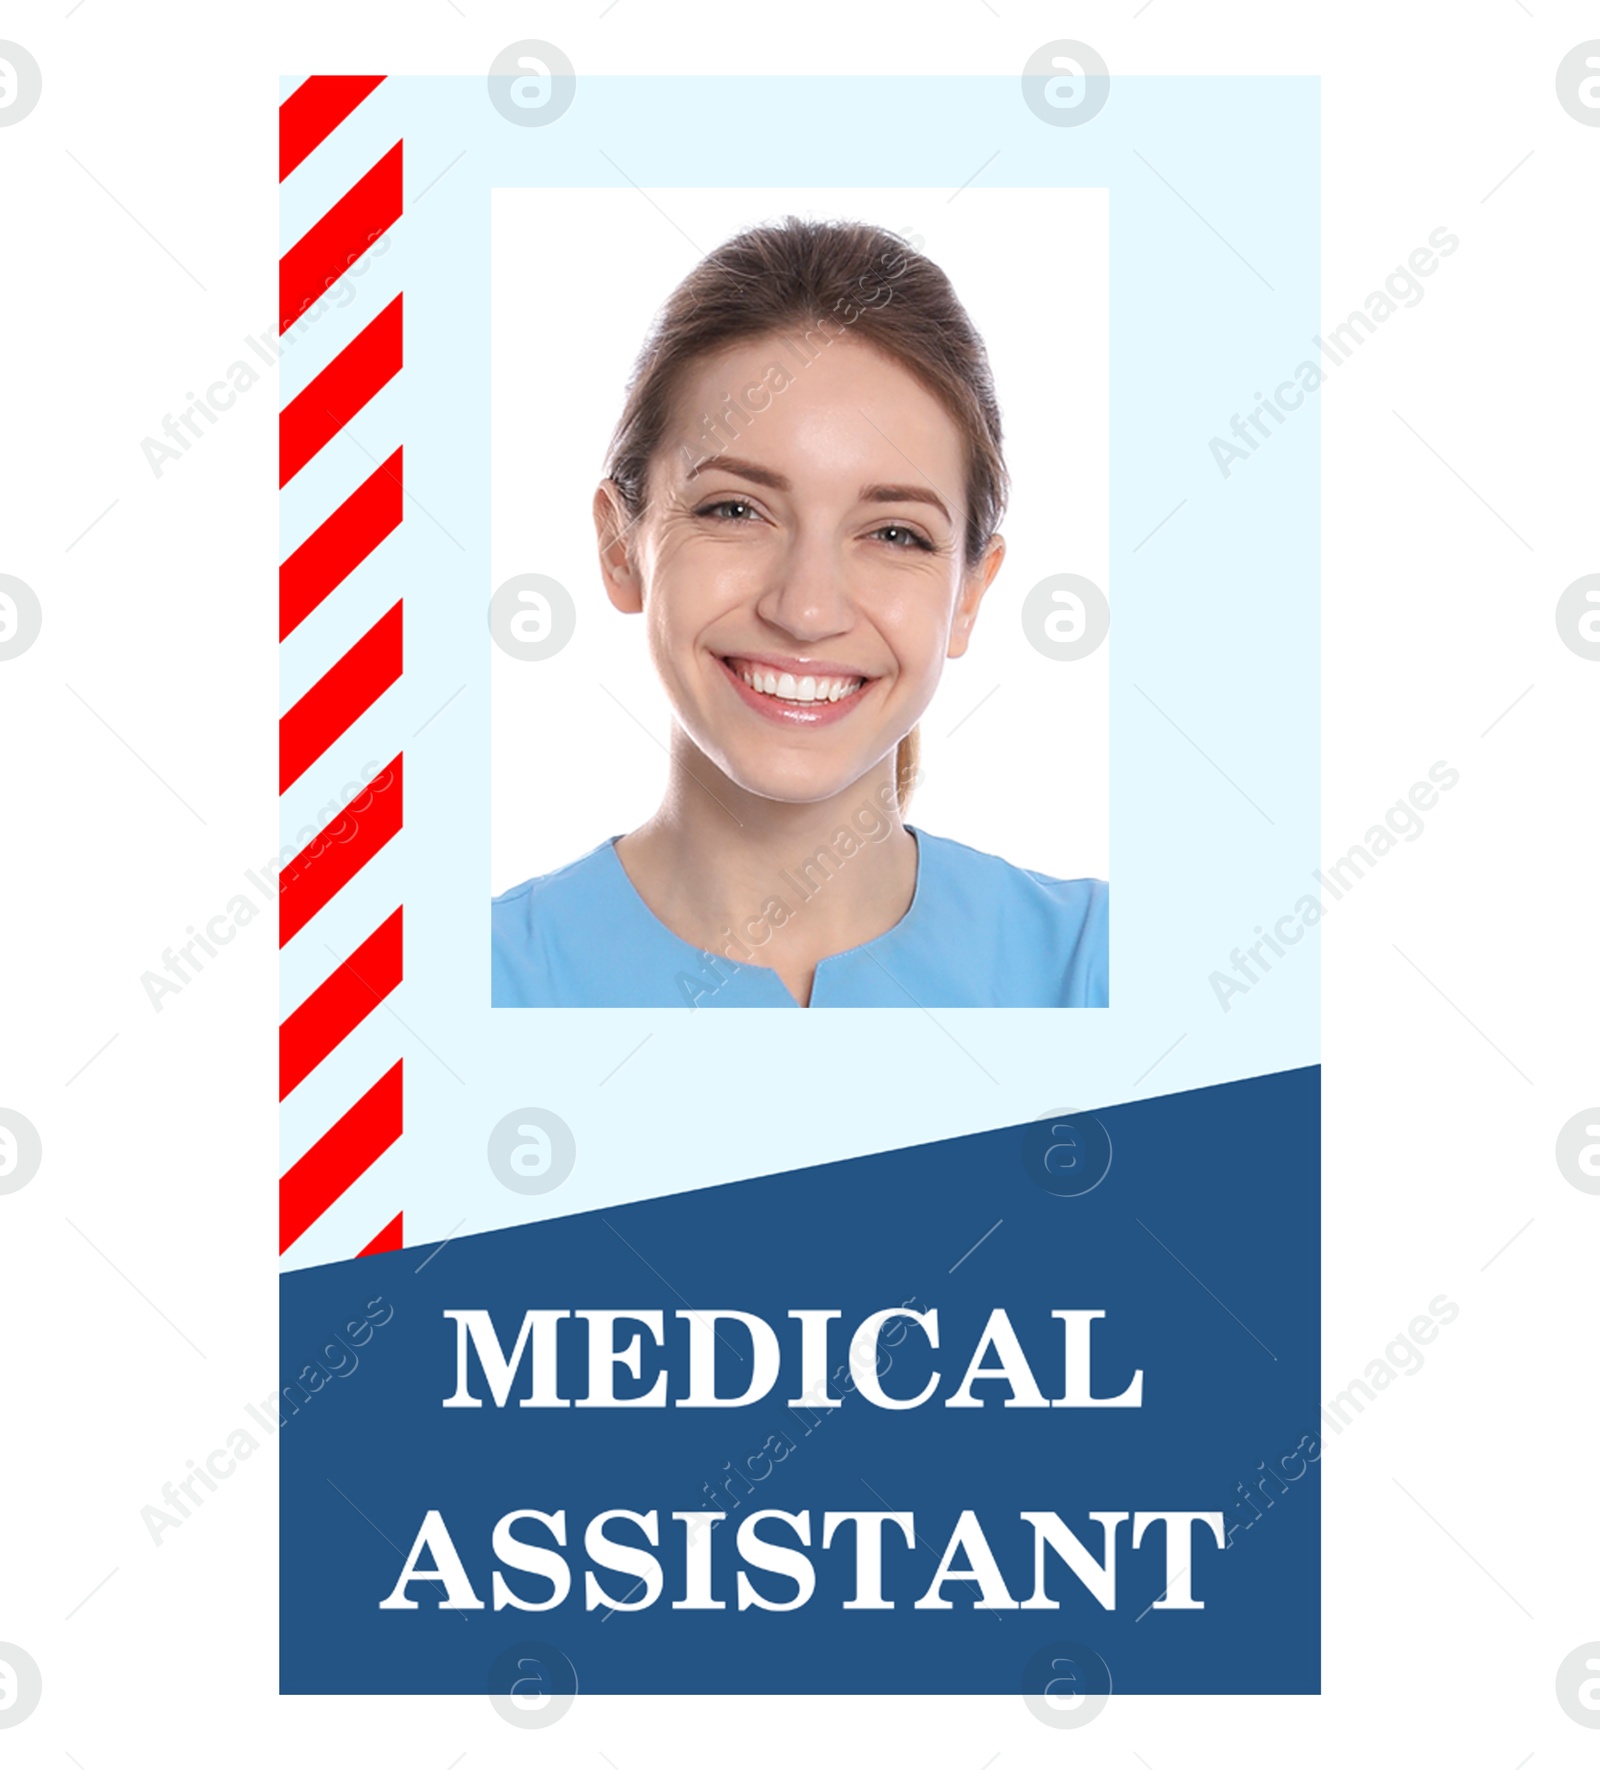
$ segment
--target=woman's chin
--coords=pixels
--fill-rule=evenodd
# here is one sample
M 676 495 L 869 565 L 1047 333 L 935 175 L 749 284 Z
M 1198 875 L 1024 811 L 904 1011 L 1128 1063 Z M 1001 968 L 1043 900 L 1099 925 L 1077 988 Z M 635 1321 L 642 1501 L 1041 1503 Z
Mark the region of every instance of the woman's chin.
M 752 761 L 741 767 L 736 759 L 730 758 L 723 765 L 725 774 L 742 790 L 754 798 L 798 806 L 810 805 L 828 801 L 848 791 L 868 770 L 854 768 L 847 764 L 823 767 L 814 762 L 798 766 L 775 766 L 769 761 Z

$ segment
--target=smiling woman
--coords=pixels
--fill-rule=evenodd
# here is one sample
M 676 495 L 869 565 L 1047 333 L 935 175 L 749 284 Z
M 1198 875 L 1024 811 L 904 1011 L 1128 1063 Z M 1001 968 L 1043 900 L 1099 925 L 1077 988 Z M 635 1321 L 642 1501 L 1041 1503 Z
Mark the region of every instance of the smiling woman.
M 917 771 L 917 727 L 949 659 L 961 657 L 1006 549 L 999 531 L 1007 490 L 999 410 L 984 346 L 942 270 L 895 235 L 870 225 L 793 219 L 743 232 L 706 257 L 670 297 L 640 355 L 593 507 L 603 584 L 616 610 L 643 617 L 651 657 L 674 711 L 670 777 L 661 807 L 639 828 L 493 901 L 493 1000 L 496 1006 L 999 1007 L 1104 1006 L 1107 1001 L 1107 888 L 1101 880 L 1055 880 L 905 823 Z

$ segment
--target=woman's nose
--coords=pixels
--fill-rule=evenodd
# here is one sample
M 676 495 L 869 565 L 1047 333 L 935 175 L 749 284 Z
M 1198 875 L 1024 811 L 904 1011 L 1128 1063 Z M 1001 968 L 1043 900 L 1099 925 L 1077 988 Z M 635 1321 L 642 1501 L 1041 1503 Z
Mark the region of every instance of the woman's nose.
M 757 604 L 758 612 L 765 621 L 802 642 L 811 643 L 846 632 L 854 623 L 855 615 L 843 563 L 835 548 L 823 537 L 797 539 L 774 564 L 774 573 Z

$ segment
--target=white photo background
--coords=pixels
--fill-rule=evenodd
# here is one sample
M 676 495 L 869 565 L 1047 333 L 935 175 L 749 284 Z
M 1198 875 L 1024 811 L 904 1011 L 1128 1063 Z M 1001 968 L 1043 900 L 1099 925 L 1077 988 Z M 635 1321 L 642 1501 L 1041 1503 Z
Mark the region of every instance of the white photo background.
M 1109 239 L 1107 192 L 1097 190 L 968 189 L 952 200 L 944 190 L 665 190 L 500 189 L 493 194 L 492 339 L 492 584 L 525 572 L 557 578 L 577 603 L 576 634 L 557 657 L 541 662 L 516 661 L 492 645 L 492 890 L 561 867 L 653 813 L 665 784 L 671 711 L 648 658 L 643 620 L 613 610 L 599 578 L 591 504 L 632 365 L 657 309 L 700 258 L 742 227 L 788 214 L 875 222 L 907 238 L 942 266 L 987 344 L 1000 400 L 1013 497 L 1003 527 L 1008 553 L 981 611 L 967 656 L 950 661 L 921 727 L 924 776 L 909 813 L 913 824 L 1050 875 L 1109 877 L 1109 655 L 1115 634 L 1089 658 L 1070 663 L 1045 658 L 1029 643 L 1019 616 L 1026 592 L 1047 575 L 1070 571 L 1108 591 Z

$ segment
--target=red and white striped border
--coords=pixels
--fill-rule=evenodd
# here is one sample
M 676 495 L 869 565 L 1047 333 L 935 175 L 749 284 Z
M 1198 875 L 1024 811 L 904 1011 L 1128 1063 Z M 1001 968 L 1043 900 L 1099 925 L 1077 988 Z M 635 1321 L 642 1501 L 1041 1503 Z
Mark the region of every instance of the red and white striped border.
M 397 905 L 280 1025 L 280 1101 L 287 1098 L 400 983 L 403 976 L 403 905 Z M 398 1057 L 283 1175 L 280 1182 L 280 1253 L 292 1246 L 403 1133 L 403 1063 Z M 402 676 L 404 603 L 399 599 L 279 720 L 280 794 L 286 791 Z M 403 204 L 403 141 L 398 141 L 280 258 L 278 334 L 284 334 L 400 216 Z M 341 584 L 403 521 L 403 450 L 399 446 L 280 566 L 280 643 Z M 400 370 L 403 362 L 403 296 L 397 295 L 279 415 L 280 490 L 287 485 Z M 279 878 L 280 950 L 296 937 L 403 826 L 403 751 L 371 781 L 368 790 L 304 847 Z M 312 155 L 382 81 L 382 76 L 316 76 L 306 79 L 280 106 L 280 183 Z M 359 1252 L 370 1255 L 404 1246 L 403 1210 L 380 1228 Z

